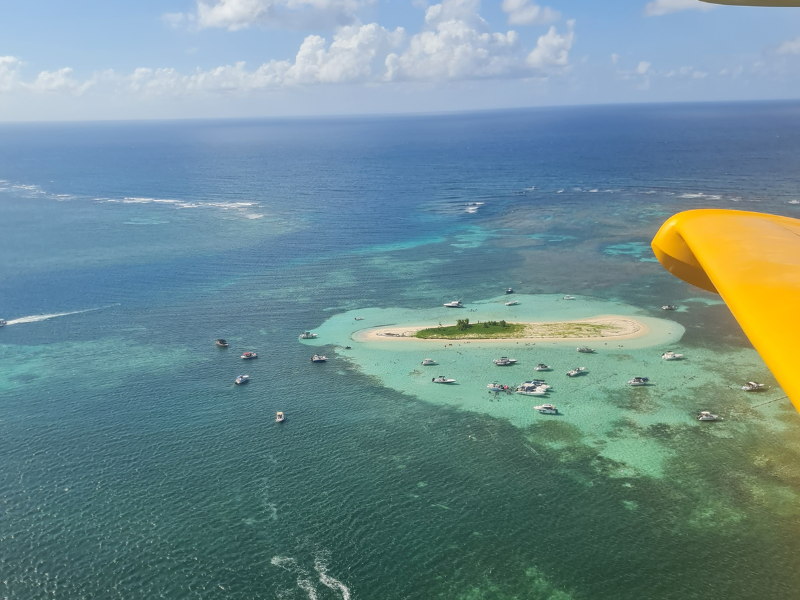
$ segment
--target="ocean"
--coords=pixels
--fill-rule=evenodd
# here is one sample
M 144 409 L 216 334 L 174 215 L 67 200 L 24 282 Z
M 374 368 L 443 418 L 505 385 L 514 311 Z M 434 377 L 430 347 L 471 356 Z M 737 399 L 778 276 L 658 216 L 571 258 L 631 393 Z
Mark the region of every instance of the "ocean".
M 683 209 L 720 207 L 800 217 L 800 103 L 577 107 L 419 116 L 262 120 L 19 124 L 0 124 L 0 316 L 9 322 L 0 331 L 0 598 L 451 599 L 795 599 L 800 593 L 800 418 L 719 298 L 674 279 L 655 260 L 648 244 L 664 219 Z M 471 310 L 501 316 L 506 287 L 515 289 L 517 319 L 620 314 L 663 322 L 657 342 L 600 344 L 596 355 L 576 356 L 574 347 L 542 344 L 510 348 L 521 362 L 502 374 L 489 361 L 495 350 L 443 346 L 436 357 L 461 385 L 431 386 L 419 365 L 421 350 L 345 344 L 359 327 L 411 323 L 442 314 L 441 304 L 458 298 Z M 492 397 L 484 386 L 498 377 L 524 382 L 538 361 L 556 365 L 547 376 L 560 417 L 539 416 L 525 396 Z M 764 392 L 745 394 L 739 387 L 751 379 L 769 385 Z M 653 385 L 636 389 L 624 385 L 631 376 L 649 376 Z M 585 363 L 589 374 L 572 381 L 562 372 Z M 698 410 L 717 412 L 721 422 L 698 423 Z M 659 360 L 669 348 L 687 357 L 676 364 Z M 308 361 L 315 351 L 329 356 L 323 365 Z M 297 339 L 306 329 L 320 334 L 314 341 Z M 232 385 L 242 372 L 251 375 L 247 386 Z M 258 360 L 241 361 L 244 350 L 258 351 Z M 213 345 L 220 336 L 231 344 L 226 351 Z

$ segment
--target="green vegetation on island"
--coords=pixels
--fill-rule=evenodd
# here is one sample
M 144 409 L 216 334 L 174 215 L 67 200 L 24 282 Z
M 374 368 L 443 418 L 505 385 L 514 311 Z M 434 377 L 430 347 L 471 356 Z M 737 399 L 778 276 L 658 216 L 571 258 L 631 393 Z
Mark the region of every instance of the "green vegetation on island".
M 442 326 L 420 330 L 415 333 L 415 337 L 423 339 L 481 339 L 522 337 L 526 329 L 526 324 L 507 323 L 506 321 L 492 321 L 472 323 L 467 319 L 457 319 L 456 326 Z
M 509 323 L 505 321 L 491 321 L 472 323 L 467 319 L 457 319 L 456 325 L 432 327 L 420 330 L 415 333 L 414 337 L 422 339 L 502 339 L 525 338 L 593 338 L 613 335 L 620 330 L 615 325 L 581 322 L 529 323 Z

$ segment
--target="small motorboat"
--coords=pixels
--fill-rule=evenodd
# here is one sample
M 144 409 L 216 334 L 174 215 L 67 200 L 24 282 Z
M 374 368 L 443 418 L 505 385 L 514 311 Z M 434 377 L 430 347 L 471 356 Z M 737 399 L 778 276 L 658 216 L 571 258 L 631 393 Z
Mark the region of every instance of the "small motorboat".
M 308 331 L 302 333 L 299 337 L 301 339 L 313 339 L 318 337 L 317 334 L 312 333 Z
M 569 295 L 565 295 L 563 298 L 563 300 L 575 300 L 576 298 L 576 297 Z
M 698 421 L 714 421 L 721 420 L 719 416 L 711 413 L 708 411 L 701 411 L 698 417 Z
M 507 357 L 500 357 L 502 358 L 492 360 L 497 366 L 509 366 L 514 364 L 518 361 L 515 359 L 511 359 Z
M 0 319 L 0 327 L 7 325 L 7 321 L 3 319 Z
M 424 366 L 429 366 L 436 365 L 438 364 L 434 359 L 428 358 L 426 358 L 420 363 Z
M 660 308 L 663 310 L 668 311 L 672 311 L 677 310 L 677 306 L 671 305 L 665 305 Z
M 364 317 L 355 317 L 354 319 L 357 321 L 361 321 L 364 320 Z
M 595 350 L 588 347 L 582 346 L 584 347 L 579 347 L 575 350 L 580 353 L 595 353 Z
M 220 338 L 220 339 L 215 340 L 215 343 L 218 347 L 223 348 L 227 348 L 229 344 L 226 340 Z
M 254 359 L 258 357 L 258 356 L 255 352 L 247 351 L 248 352 L 244 352 L 241 356 L 241 358 L 246 360 L 249 359 Z
M 558 411 L 554 405 L 550 404 L 545 404 L 538 406 L 534 406 L 535 410 L 542 414 L 558 414 Z
M 586 373 L 586 368 L 584 367 L 579 367 L 574 369 L 567 372 L 568 377 L 575 377 Z
M 631 386 L 643 386 L 648 384 L 650 378 L 644 377 L 634 377 L 626 383 Z
M 747 392 L 760 391 L 766 389 L 766 385 L 755 382 L 748 382 L 746 385 L 742 386 L 742 390 Z
M 345 346 L 344 349 L 346 350 L 348 350 L 353 349 L 349 346 Z
M 490 392 L 500 392 L 505 391 L 506 388 L 501 384 L 497 383 L 491 383 L 487 385 L 487 387 Z
M 550 371 L 551 367 L 545 364 L 541 363 L 534 367 L 535 372 L 536 371 Z
M 670 361 L 675 360 L 679 360 L 683 358 L 683 354 L 678 354 L 672 351 L 668 351 L 663 354 L 662 354 L 661 358 L 664 360 Z
M 249 375 L 240 375 L 234 380 L 235 385 L 241 385 L 246 383 L 249 382 Z
M 276 420 L 275 418 L 276 423 L 281 423 L 285 421 L 285 416 L 283 412 L 279 411 L 276 414 Z
M 315 354 L 310 360 L 315 363 L 325 362 L 327 361 L 327 357 L 323 355 L 321 355 Z
M 455 383 L 455 379 L 446 378 L 445 376 L 440 376 L 438 377 L 434 378 L 433 377 L 432 382 L 436 383 L 445 384 Z
M 515 300 L 514 301 L 510 301 L 505 303 L 505 306 L 512 306 L 519 305 L 519 302 Z
M 513 289 L 509 287 L 506 291 L 505 293 L 507 294 L 511 294 L 515 292 L 514 291 Z
M 451 308 L 463 308 L 463 304 L 459 301 L 454 301 L 446 303 L 442 306 L 446 307 Z

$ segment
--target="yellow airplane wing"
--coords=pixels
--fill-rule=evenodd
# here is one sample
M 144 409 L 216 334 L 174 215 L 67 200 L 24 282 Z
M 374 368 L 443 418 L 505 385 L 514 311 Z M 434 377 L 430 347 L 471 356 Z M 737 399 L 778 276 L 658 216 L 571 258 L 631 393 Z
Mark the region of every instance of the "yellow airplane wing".
M 703 209 L 679 213 L 664 223 L 652 242 L 652 247 L 658 260 L 669 272 L 693 285 L 721 295 L 742 328 L 795 406 L 800 412 L 800 220 L 767 214 L 717 209 Z

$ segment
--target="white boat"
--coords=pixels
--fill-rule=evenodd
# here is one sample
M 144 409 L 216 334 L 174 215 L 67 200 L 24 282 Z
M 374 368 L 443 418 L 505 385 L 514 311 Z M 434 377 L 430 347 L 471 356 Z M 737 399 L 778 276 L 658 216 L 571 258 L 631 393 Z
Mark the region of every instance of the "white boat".
M 698 417 L 698 421 L 715 421 L 720 420 L 720 417 L 711 413 L 708 411 L 701 411 Z
M 643 386 L 648 384 L 649 380 L 649 378 L 645 377 L 633 377 L 630 381 L 626 382 L 631 386 Z
M 594 349 L 588 348 L 590 347 L 579 347 L 575 350 L 580 353 L 595 353 Z
M 301 339 L 313 339 L 319 337 L 315 334 L 307 331 L 302 333 L 299 337 Z
M 0 319 L 0 327 L 7 325 L 7 321 L 2 319 Z
M 514 290 L 512 288 L 508 288 L 505 293 L 508 294 L 514 293 Z
M 540 380 L 528 381 L 521 384 L 517 387 L 516 392 L 517 394 L 529 396 L 545 396 L 550 388 L 551 387 Z
M 567 372 L 568 377 L 575 377 L 583 374 L 587 371 L 585 367 L 579 367 L 574 369 Z
M 246 360 L 249 359 L 254 359 L 258 357 L 258 356 L 255 352 L 247 351 L 248 352 L 244 352 L 241 356 L 241 358 Z
M 754 382 L 748 382 L 746 385 L 742 386 L 742 390 L 747 392 L 758 391 L 765 389 L 767 385 Z
M 535 372 L 536 371 L 550 371 L 551 367 L 545 364 L 541 363 L 534 367 Z
M 316 354 L 309 360 L 316 363 L 321 362 L 325 362 L 327 361 L 327 357 L 323 355 L 320 355 Z
M 563 300 L 575 300 L 576 298 L 574 296 L 566 295 L 563 298 Z
M 679 360 L 683 358 L 683 354 L 676 354 L 675 352 L 671 351 L 667 351 L 666 353 L 662 354 L 661 358 L 668 361 L 675 360 Z
M 451 302 L 445 303 L 443 306 L 450 308 L 462 308 L 463 304 L 459 301 L 453 301 Z
M 276 417 L 275 421 L 278 423 L 284 422 L 285 420 L 285 416 L 283 412 L 279 411 L 276 413 Z
M 437 365 L 438 364 L 434 359 L 428 358 L 426 358 L 420 363 L 425 366 Z
M 515 300 L 514 301 L 510 301 L 505 303 L 505 306 L 510 306 L 519 305 L 519 302 Z
M 354 319 L 357 321 L 361 321 L 364 320 L 364 317 L 355 317 Z
M 668 311 L 672 311 L 677 310 L 677 306 L 671 305 L 665 305 L 660 308 L 663 310 Z
M 542 414 L 558 414 L 558 411 L 554 405 L 550 404 L 545 404 L 538 406 L 534 406 L 535 410 Z
M 215 340 L 215 344 L 219 347 L 223 348 L 227 348 L 229 344 L 228 343 L 227 341 L 221 338 Z
M 505 391 L 505 389 L 503 385 L 498 383 L 491 383 L 487 385 L 487 387 L 490 392 L 498 392 Z
M 509 366 L 514 364 L 518 361 L 515 359 L 511 359 L 507 357 L 500 357 L 502 358 L 492 360 L 497 366 Z
M 447 384 L 454 383 L 456 379 L 451 379 L 447 378 L 444 376 L 440 376 L 432 379 L 432 382 L 436 383 Z
M 241 385 L 248 382 L 249 380 L 249 375 L 240 375 L 235 379 L 234 383 L 237 385 Z

